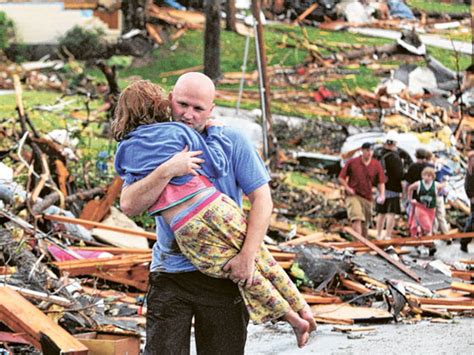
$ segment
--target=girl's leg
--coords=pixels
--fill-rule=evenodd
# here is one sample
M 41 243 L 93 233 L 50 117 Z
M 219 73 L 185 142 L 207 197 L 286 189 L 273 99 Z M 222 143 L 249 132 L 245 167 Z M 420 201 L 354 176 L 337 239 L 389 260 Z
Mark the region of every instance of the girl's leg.
M 178 229 L 174 230 L 176 240 L 185 256 L 195 265 L 198 270 L 211 277 L 223 278 L 227 277 L 223 269 L 226 263 L 238 253 L 245 237 L 246 227 L 245 217 L 237 205 L 229 204 L 226 197 L 220 197 L 197 213 Z M 249 315 L 254 322 L 260 323 L 281 318 L 291 309 L 288 303 L 277 290 L 273 287 L 272 283 L 261 274 L 257 265 L 253 278 L 253 286 L 239 289 L 249 311 Z
M 300 315 L 292 310 L 291 310 L 283 316 L 283 319 L 289 323 L 293 327 L 297 340 L 298 347 L 302 348 L 307 342 L 309 338 L 310 326 L 308 322 L 304 319 L 300 317 Z
M 282 267 L 278 264 L 265 246 L 262 246 L 257 258 L 257 267 L 265 278 L 269 280 L 272 284 L 289 304 L 294 311 L 299 312 L 297 313 L 310 324 L 310 332 L 316 330 L 316 322 L 314 321 L 314 317 L 311 310 L 294 283 Z

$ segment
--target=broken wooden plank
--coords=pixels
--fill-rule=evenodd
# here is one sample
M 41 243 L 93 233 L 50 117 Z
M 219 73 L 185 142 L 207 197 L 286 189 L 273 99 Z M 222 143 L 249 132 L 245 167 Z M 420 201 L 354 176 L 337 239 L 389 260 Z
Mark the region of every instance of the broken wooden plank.
M 132 236 L 138 236 L 148 238 L 146 239 L 156 240 L 156 234 L 154 233 L 144 231 L 140 231 L 123 228 L 118 227 L 110 226 L 97 222 L 90 221 L 77 218 L 72 218 L 63 216 L 55 215 L 44 215 L 43 217 L 47 220 L 56 221 L 56 222 L 76 224 L 82 225 L 86 227 L 92 228 L 103 229 L 123 233 Z
M 342 300 L 338 297 L 331 297 L 316 295 L 311 294 L 302 292 L 303 293 L 301 293 L 303 297 L 308 304 L 329 304 L 342 303 Z
M 50 295 L 46 293 L 28 289 L 8 284 L 4 284 L 1 286 L 5 286 L 11 289 L 16 291 L 25 297 L 49 302 L 60 305 L 66 307 L 70 307 L 73 302 L 66 298 L 54 295 Z
M 164 43 L 164 42 L 155 26 L 149 23 L 146 24 L 146 29 L 148 33 L 155 43 L 159 44 L 160 45 Z
M 311 5 L 302 13 L 295 19 L 293 23 L 298 23 L 302 21 L 318 7 L 318 3 L 316 2 Z
M 139 249 L 131 248 L 109 247 L 70 247 L 71 250 L 78 251 L 104 252 L 110 253 L 115 255 L 126 254 L 144 254 L 148 255 L 151 254 L 151 249 Z
M 296 255 L 295 253 L 279 252 L 271 251 L 271 255 L 278 261 L 292 261 L 294 260 Z
M 278 244 L 281 246 L 293 246 L 308 243 L 308 244 L 313 243 L 317 244 L 316 243 L 321 241 L 324 240 L 325 233 L 323 232 L 317 232 L 306 236 L 294 238 L 294 239 Z
M 355 322 L 367 323 L 375 321 L 389 321 L 393 319 L 393 315 L 385 310 L 367 307 L 355 307 L 343 302 L 342 304 L 328 305 L 317 305 L 311 306 L 311 308 L 315 317 L 331 318 L 341 320 L 351 320 Z
M 467 292 L 471 294 L 474 294 L 474 285 L 472 284 L 468 284 L 461 282 L 452 282 L 451 284 L 451 288 L 453 289 Z
M 474 306 L 474 299 L 473 299 L 469 297 L 460 297 L 440 298 L 442 297 L 434 298 L 419 298 L 411 296 L 408 297 L 408 298 L 420 303 L 420 304 L 425 305 L 444 305 L 455 306 L 453 305 L 460 306 Z
M 293 264 L 293 261 L 278 261 L 278 263 L 283 269 L 288 270 L 290 269 L 292 264 Z
M 4 331 L 0 331 L 0 343 L 12 343 L 23 344 L 27 345 L 31 344 L 28 340 L 24 338 L 22 333 L 13 333 Z
M 125 267 L 129 268 L 143 264 L 151 261 L 151 255 L 121 255 L 108 258 L 94 258 L 56 262 L 51 263 L 54 265 L 62 272 L 67 271 L 70 276 L 74 276 L 92 274 L 96 272 L 101 272 L 116 268 Z
M 79 355 L 88 353 L 88 349 L 84 345 L 65 330 L 54 322 L 17 292 L 6 287 L 0 287 L 0 312 L 2 315 L 2 322 L 15 332 L 24 333 L 23 337 L 34 345 L 38 349 L 42 349 L 40 340 L 42 335 L 46 335 L 60 350 L 62 354 L 72 354 Z
M 423 310 L 429 309 L 430 310 L 438 310 L 455 311 L 459 311 L 457 312 L 464 311 L 472 311 L 474 310 L 474 306 L 464 305 L 453 305 L 437 304 L 439 305 L 434 304 L 430 304 L 428 305 L 424 305 L 420 308 Z
M 79 218 L 81 219 L 98 222 L 102 221 L 105 216 L 110 212 L 110 208 L 113 204 L 116 198 L 120 196 L 121 191 L 123 183 L 123 181 L 120 177 L 116 176 L 111 183 L 107 188 L 106 193 L 104 197 L 98 201 L 96 200 L 92 200 L 87 203 L 83 209 L 81 214 Z
M 474 237 L 474 232 L 467 233 L 457 233 L 442 235 L 444 234 L 430 236 L 418 237 L 399 238 L 395 238 L 384 240 L 376 240 L 372 241 L 373 244 L 383 247 L 393 245 L 416 245 L 435 242 L 433 241 L 438 240 L 445 240 L 465 238 Z M 337 248 L 362 247 L 365 245 L 361 242 L 332 242 L 328 244 Z
M 362 294 L 372 292 L 372 291 L 360 283 L 355 281 L 340 277 L 341 284 L 345 287 L 351 290 L 353 290 L 357 292 Z
M 334 326 L 332 330 L 333 331 L 344 333 L 355 332 L 367 332 L 374 331 L 377 329 L 374 327 L 348 327 Z
M 388 254 L 377 246 L 349 227 L 344 227 L 345 231 L 350 234 L 369 247 L 376 252 L 386 260 L 390 263 L 409 276 L 416 281 L 420 282 L 421 278 L 414 272 L 406 266 L 400 262 L 394 259 Z
M 462 279 L 468 281 L 474 280 L 474 271 L 464 271 L 454 270 L 451 272 L 451 276 L 453 277 Z

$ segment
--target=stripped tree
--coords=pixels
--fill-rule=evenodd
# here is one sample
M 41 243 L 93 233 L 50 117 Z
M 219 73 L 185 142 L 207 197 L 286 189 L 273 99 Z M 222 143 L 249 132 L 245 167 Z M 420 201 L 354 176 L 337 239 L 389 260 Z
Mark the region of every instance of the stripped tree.
M 204 39 L 205 44 L 204 53 L 204 73 L 214 81 L 219 80 L 221 76 L 220 63 L 220 0 L 205 0 L 205 7 L 206 21 Z

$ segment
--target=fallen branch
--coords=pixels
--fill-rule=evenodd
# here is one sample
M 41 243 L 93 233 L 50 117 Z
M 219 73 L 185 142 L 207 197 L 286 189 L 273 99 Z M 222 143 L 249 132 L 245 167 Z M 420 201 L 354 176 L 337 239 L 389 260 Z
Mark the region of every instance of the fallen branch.
M 37 215 L 49 207 L 53 205 L 58 201 L 60 197 L 58 192 L 54 192 L 37 201 L 32 207 L 32 211 L 33 215 Z M 94 196 L 103 194 L 105 190 L 105 187 L 97 187 L 92 189 L 78 192 L 65 198 L 65 203 L 70 203 L 75 202 L 79 200 L 88 200 L 94 197 Z

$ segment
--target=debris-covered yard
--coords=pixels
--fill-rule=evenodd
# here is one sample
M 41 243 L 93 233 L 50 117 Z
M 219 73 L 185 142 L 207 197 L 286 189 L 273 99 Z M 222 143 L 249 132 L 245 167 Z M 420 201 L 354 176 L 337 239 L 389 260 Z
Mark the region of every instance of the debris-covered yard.
M 320 326 L 302 353 L 344 353 L 381 352 L 389 341 L 392 351 L 420 353 L 472 353 L 472 313 L 474 309 L 474 244 L 460 251 L 460 241 L 474 236 L 474 230 L 464 231 L 471 204 L 464 190 L 468 152 L 474 148 L 474 87 L 471 19 L 468 4 L 409 0 L 401 15 L 394 15 L 393 7 L 370 9 L 357 1 L 323 9 L 322 1 L 300 1 L 292 7 L 281 1 L 264 1 L 265 26 L 266 74 L 272 117 L 261 111 L 262 89 L 255 48 L 255 33 L 248 19 L 249 11 L 239 12 L 236 31 L 220 31 L 221 75 L 217 83 L 215 117 L 247 134 L 271 168 L 271 185 L 274 209 L 265 244 L 302 292 Z M 109 354 L 139 353 L 145 341 L 146 294 L 152 245 L 156 239 L 154 219 L 145 214 L 131 219 L 119 210 L 119 198 L 123 182 L 112 169 L 116 144 L 111 137 L 110 124 L 119 93 L 128 83 L 143 77 L 170 90 L 180 74 L 203 69 L 205 18 L 202 8 L 182 10 L 150 4 L 136 32 L 131 10 L 116 0 L 113 6 L 85 1 L 83 7 L 102 13 L 101 20 L 110 22 L 116 11 L 123 11 L 124 33 L 117 39 L 103 42 L 102 33 L 75 28 L 54 47 L 33 45 L 30 52 L 0 36 L 0 281 L 0 349 L 8 354 L 47 353 L 103 354 L 106 347 L 123 347 Z M 362 143 L 371 142 L 379 160 L 386 132 L 397 131 L 399 151 L 406 171 L 419 147 L 433 152 L 444 176 L 447 232 L 438 231 L 431 236 L 411 237 L 405 213 L 397 217 L 392 238 L 378 238 L 373 226 L 367 239 L 349 227 L 343 189 L 336 179 L 344 162 L 359 153 Z M 290 354 L 296 351 L 289 327 L 280 324 L 249 327 L 248 354 Z M 13 30 L 1 15 L 0 26 Z M 87 51 L 75 45 L 85 40 Z M 9 10 L 0 4 L 0 15 Z M 267 146 L 272 133 L 276 140 Z M 46 57 L 37 54 L 49 49 Z

